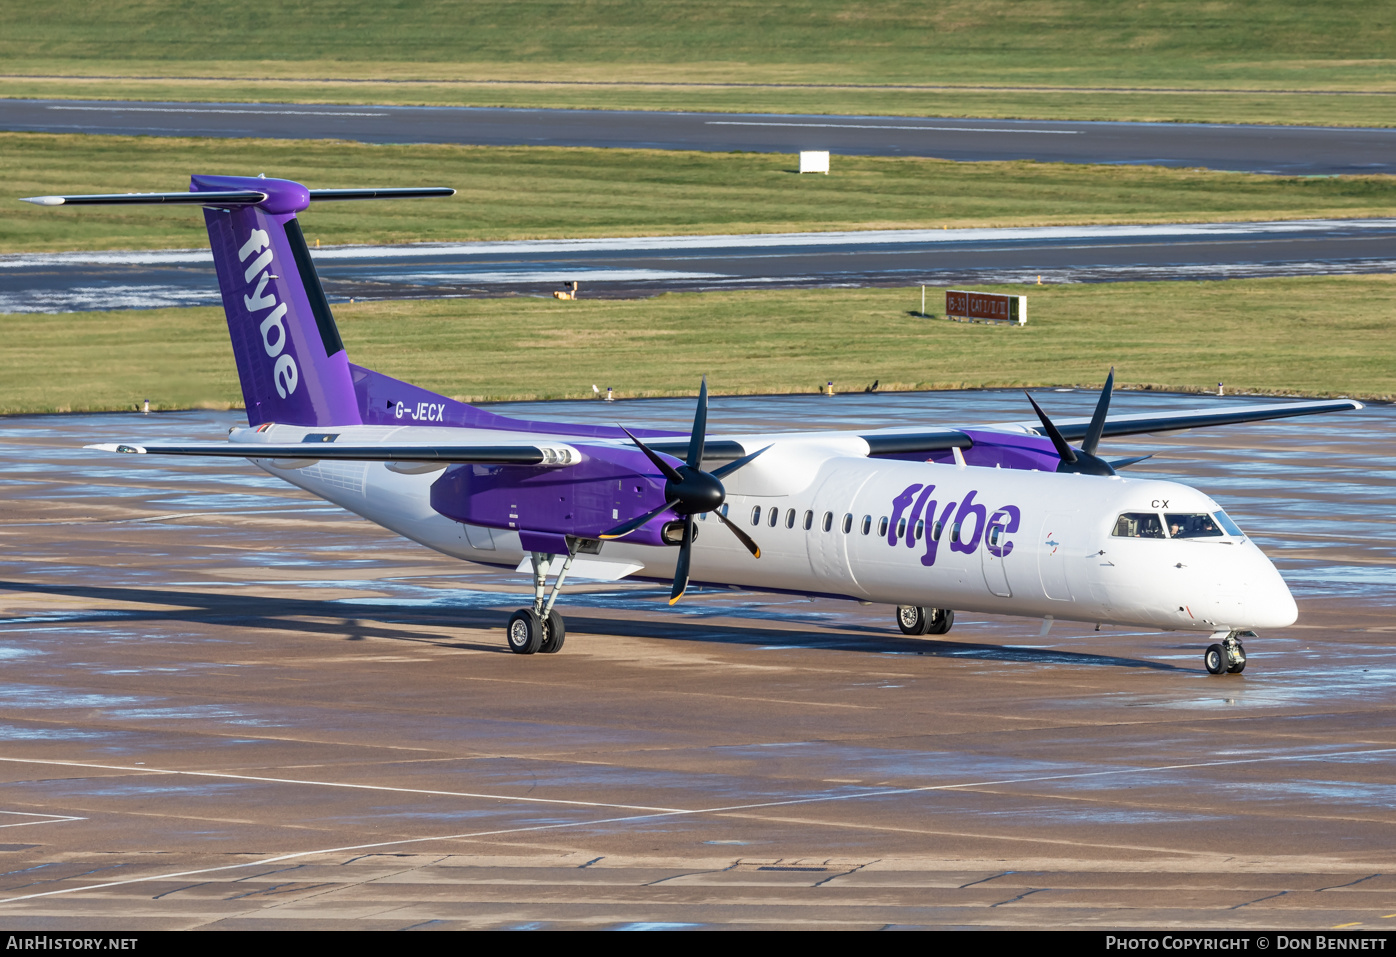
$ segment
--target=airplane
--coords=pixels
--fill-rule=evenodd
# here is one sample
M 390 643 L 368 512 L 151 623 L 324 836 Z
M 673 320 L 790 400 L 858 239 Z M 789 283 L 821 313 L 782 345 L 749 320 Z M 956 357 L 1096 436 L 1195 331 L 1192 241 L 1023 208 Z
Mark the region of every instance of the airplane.
M 670 604 L 680 601 L 690 584 L 844 599 L 895 606 L 895 624 L 907 635 L 946 634 L 959 611 L 1043 619 L 1043 633 L 1059 620 L 1207 634 L 1204 668 L 1213 675 L 1241 673 L 1247 661 L 1243 640 L 1296 621 L 1297 606 L 1275 566 L 1212 498 L 1182 483 L 1122 477 L 1118 471 L 1150 456 L 1109 460 L 1097 454 L 1103 439 L 1363 408 L 1347 399 L 1109 416 L 1113 368 L 1090 418 L 1054 422 L 1029 394 L 1036 420 L 975 427 L 916 427 L 708 436 L 707 378 L 701 383 L 690 434 L 508 418 L 350 363 L 296 216 L 315 202 L 453 195 L 450 188 L 314 189 L 278 178 L 195 175 L 187 192 L 29 197 L 38 206 L 184 204 L 203 208 L 249 423 L 230 430 L 227 442 L 154 445 L 107 443 L 87 447 L 115 453 L 238 458 L 418 543 L 459 559 L 532 574 L 533 603 L 512 613 L 504 630 L 509 649 L 518 654 L 557 653 L 567 632 L 556 604 L 567 579 L 671 581 Z

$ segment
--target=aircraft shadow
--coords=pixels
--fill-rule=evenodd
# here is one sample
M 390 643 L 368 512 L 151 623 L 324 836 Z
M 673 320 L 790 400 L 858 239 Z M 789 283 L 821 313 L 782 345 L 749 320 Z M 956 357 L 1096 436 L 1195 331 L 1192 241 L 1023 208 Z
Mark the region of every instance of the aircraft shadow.
M 118 586 L 58 585 L 0 580 L 0 590 L 100 601 L 175 606 L 171 608 L 122 609 L 114 619 L 111 608 L 61 614 L 50 619 L 42 612 L 0 619 L 0 625 L 15 621 L 52 622 L 65 624 L 168 621 L 236 624 L 245 628 L 303 632 L 356 641 L 372 638 L 429 644 L 439 647 L 510 654 L 501 635 L 498 641 L 451 639 L 436 635 L 411 635 L 390 626 L 459 627 L 503 630 L 512 608 L 408 605 L 391 601 L 357 601 L 351 605 L 334 600 Z M 1007 647 L 996 644 L 883 634 L 855 624 L 845 631 L 793 632 L 789 629 L 646 615 L 640 618 L 612 617 L 593 608 L 567 610 L 569 635 L 597 632 L 623 637 L 671 639 L 721 644 L 749 644 L 770 647 L 821 648 L 879 654 L 899 654 L 1033 664 L 1122 667 L 1181 672 L 1195 670 L 1161 662 L 1063 650 Z M 520 594 L 520 607 L 528 601 Z

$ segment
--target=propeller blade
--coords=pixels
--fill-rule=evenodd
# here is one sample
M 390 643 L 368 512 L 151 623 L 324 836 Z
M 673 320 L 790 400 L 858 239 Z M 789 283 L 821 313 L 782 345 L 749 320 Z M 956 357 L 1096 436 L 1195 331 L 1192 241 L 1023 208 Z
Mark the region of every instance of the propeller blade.
M 719 510 L 712 513 L 730 530 L 736 535 L 741 542 L 751 553 L 756 558 L 760 559 L 760 550 L 758 545 L 740 528 L 730 520 Z
M 720 479 L 727 475 L 732 473 L 749 463 L 757 457 L 773 446 L 769 445 L 754 452 L 728 463 L 713 470 L 710 474 L 715 478 Z
M 1117 470 L 1128 467 L 1153 457 L 1154 453 L 1150 454 L 1122 459 L 1108 460 L 1110 467 Z
M 694 527 L 693 521 L 690 516 L 685 523 L 684 534 L 678 557 L 674 581 L 669 602 L 670 606 L 676 603 L 684 596 L 688 583 Z
M 1113 375 L 1114 371 L 1112 367 L 1100 395 L 1097 405 L 1082 443 L 1081 449 L 1091 455 L 1095 455 L 1103 432 L 1113 389 Z
M 1059 431 L 1031 395 L 1024 392 L 1032 405 L 1049 436 L 1061 460 L 1068 463 L 1075 463 L 1077 459 L 1076 451 L 1069 446 Z
M 697 469 L 700 464 L 704 447 L 708 406 L 706 383 L 706 375 L 702 379 L 694 420 L 686 463 L 691 468 Z
M 676 484 L 681 484 L 683 480 L 682 476 L 670 465 L 623 426 L 620 426 L 623 430 L 668 480 Z
M 629 534 L 647 523 L 661 513 L 679 504 L 677 501 L 669 501 L 639 517 L 626 522 L 600 535 L 599 539 L 608 540 L 619 538 Z

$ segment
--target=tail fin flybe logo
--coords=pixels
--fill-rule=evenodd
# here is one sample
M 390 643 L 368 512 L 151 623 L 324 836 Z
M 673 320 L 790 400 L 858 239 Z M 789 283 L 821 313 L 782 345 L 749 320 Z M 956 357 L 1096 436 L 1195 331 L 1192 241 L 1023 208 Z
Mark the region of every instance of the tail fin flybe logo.
M 243 297 L 246 310 L 255 317 L 256 312 L 271 310 L 260 322 L 260 333 L 266 354 L 274 360 L 273 381 L 279 396 L 284 399 L 294 392 L 298 383 L 299 373 L 294 357 L 284 352 L 287 342 L 287 334 L 283 321 L 289 308 L 286 303 L 278 303 L 273 291 L 267 292 L 270 275 L 268 270 L 273 258 L 267 231 L 253 228 L 247 241 L 239 251 L 240 262 L 245 262 L 255 253 L 261 252 L 245 269 L 245 281 L 251 288 L 254 277 L 258 277 L 253 292 Z

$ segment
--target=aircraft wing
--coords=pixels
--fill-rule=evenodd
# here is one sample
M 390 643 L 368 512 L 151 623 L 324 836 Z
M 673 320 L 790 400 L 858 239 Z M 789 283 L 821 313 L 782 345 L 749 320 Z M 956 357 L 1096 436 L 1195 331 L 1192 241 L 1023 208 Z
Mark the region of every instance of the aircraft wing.
M 1213 410 L 1192 410 L 1107 417 L 1102 432 L 1103 437 L 1176 431 L 1273 419 L 1362 409 L 1365 405 L 1354 400 L 1343 399 L 1242 406 Z M 1077 441 L 1085 436 L 1090 423 L 1090 418 L 1076 418 L 1055 422 L 1064 438 Z M 1014 423 L 1035 429 L 1040 428 L 1039 422 Z
M 358 445 L 343 443 L 316 443 L 278 444 L 250 442 L 225 442 L 169 445 L 106 444 L 88 445 L 88 449 L 118 453 L 290 460 L 294 459 L 444 463 L 453 464 L 541 465 L 563 466 L 580 462 L 579 452 L 566 446 L 482 446 Z
M 1344 399 L 1234 406 L 1211 410 L 1193 410 L 1126 415 L 1105 418 L 1103 437 L 1176 431 L 1289 417 L 1363 409 L 1363 404 L 1353 400 Z M 917 452 L 945 451 L 953 447 L 970 448 L 974 442 L 966 432 L 946 429 L 915 431 L 900 429 L 860 433 L 860 437 L 867 441 L 872 455 Z M 1084 417 L 1064 420 L 1055 423 L 1066 440 L 1080 440 L 1086 436 L 1091 419 Z M 1040 434 L 1041 423 L 1036 420 L 983 426 L 978 428 Z

